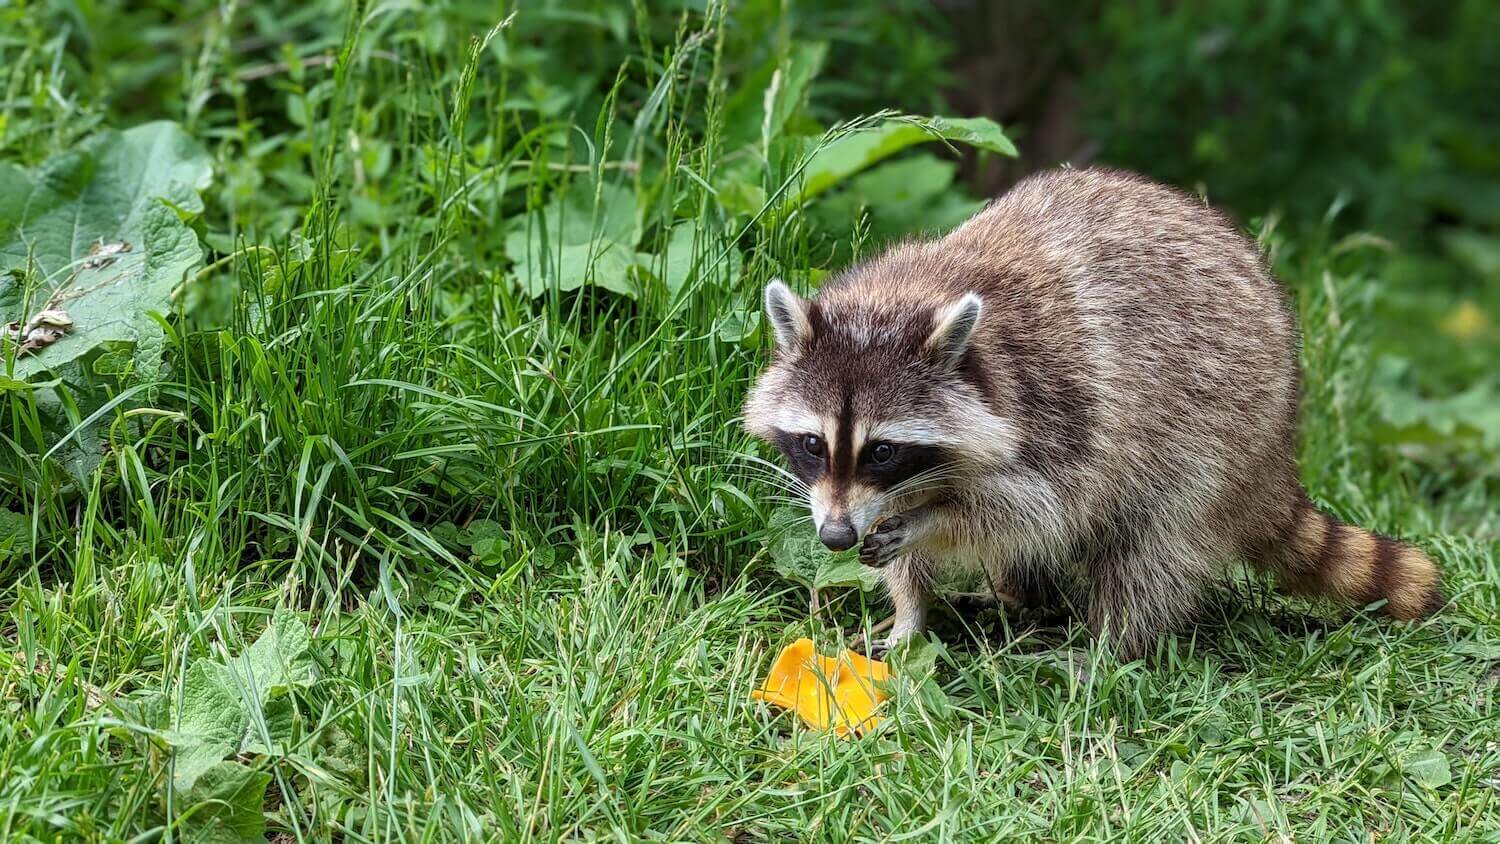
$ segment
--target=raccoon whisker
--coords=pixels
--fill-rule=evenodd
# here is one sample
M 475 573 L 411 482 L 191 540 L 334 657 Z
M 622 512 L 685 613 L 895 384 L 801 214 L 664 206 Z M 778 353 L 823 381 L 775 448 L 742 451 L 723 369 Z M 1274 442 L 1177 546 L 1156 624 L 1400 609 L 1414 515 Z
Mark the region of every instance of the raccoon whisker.
M 776 465 L 752 453 L 721 446 L 705 446 L 705 449 L 714 453 L 728 456 L 736 461 L 744 461 L 771 465 Z
M 965 477 L 964 473 L 955 471 L 929 470 L 904 481 L 882 492 L 876 499 L 877 509 L 882 511 L 901 498 L 927 492 L 931 490 L 950 488 L 953 480 Z
M 752 464 L 745 464 L 735 468 L 742 470 L 747 477 L 773 480 L 779 483 L 787 483 L 795 487 L 806 490 L 807 486 L 803 481 L 790 473 Z
M 749 469 L 753 467 L 768 470 L 793 483 L 805 487 L 802 481 L 789 471 L 772 462 L 756 456 L 739 452 L 728 452 L 734 456 L 744 461 L 744 468 Z
M 770 461 L 748 455 L 737 455 L 735 460 L 728 461 L 725 465 L 743 467 L 753 467 L 762 468 L 779 473 L 784 473 L 788 470 Z
M 799 483 L 788 483 L 787 479 L 771 476 L 759 475 L 749 475 L 748 478 L 758 483 L 763 483 L 784 494 L 799 495 L 805 497 L 812 493 L 809 488 Z
M 805 509 L 807 503 L 806 499 L 787 496 L 781 496 L 771 495 L 762 497 L 769 502 L 798 506 Z
M 802 483 L 801 479 L 795 475 L 778 467 L 748 463 L 735 467 L 747 472 L 782 478 L 795 483 Z
M 806 486 L 795 483 L 789 483 L 783 478 L 768 476 L 760 476 L 750 475 L 745 477 L 755 482 L 767 485 L 775 492 L 785 494 L 793 494 L 804 495 L 809 494 L 810 490 Z
M 943 473 L 926 472 L 904 480 L 888 488 L 887 491 L 896 492 L 927 484 L 947 474 Z
M 954 472 L 930 472 L 915 476 L 893 486 L 887 491 L 897 493 L 919 487 L 926 487 L 941 482 L 960 477 L 960 473 Z
M 788 488 L 776 485 L 773 481 L 767 481 L 773 488 L 766 493 L 762 493 L 758 497 L 780 504 L 789 505 L 802 512 L 807 512 L 810 493 L 805 488 Z
M 778 534 L 784 533 L 787 529 L 800 527 L 805 524 L 813 524 L 813 519 L 810 513 L 809 514 L 798 516 L 786 521 L 781 524 L 781 529 Z
M 893 486 L 884 492 L 884 495 L 893 497 L 919 490 L 925 490 L 947 481 L 964 476 L 964 471 L 955 468 L 950 464 L 944 464 L 919 473 Z
M 902 484 L 915 483 L 936 476 L 945 476 L 958 474 L 963 471 L 959 464 L 952 462 L 943 462 L 917 473 L 902 481 Z
M 800 479 L 790 473 L 773 469 L 769 467 L 761 466 L 753 464 L 743 464 L 733 468 L 752 475 L 780 478 L 795 483 L 801 483 Z

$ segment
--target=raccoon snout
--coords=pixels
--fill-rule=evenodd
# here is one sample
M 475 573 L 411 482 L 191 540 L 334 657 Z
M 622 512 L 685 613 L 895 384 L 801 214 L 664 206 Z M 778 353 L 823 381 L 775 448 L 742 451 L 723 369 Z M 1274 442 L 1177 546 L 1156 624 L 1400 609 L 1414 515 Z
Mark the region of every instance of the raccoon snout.
M 819 530 L 819 538 L 828 548 L 834 551 L 843 551 L 853 547 L 858 537 L 852 522 L 848 518 L 826 520 Z

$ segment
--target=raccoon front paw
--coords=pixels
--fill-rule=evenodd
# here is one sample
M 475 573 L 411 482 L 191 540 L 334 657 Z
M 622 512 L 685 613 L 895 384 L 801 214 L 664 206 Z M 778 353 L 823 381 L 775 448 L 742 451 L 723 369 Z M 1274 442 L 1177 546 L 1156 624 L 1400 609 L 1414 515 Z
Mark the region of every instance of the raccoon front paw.
M 870 658 L 875 659 L 881 659 L 903 642 L 922 632 L 922 628 L 912 624 L 895 626 L 885 638 L 871 641 L 869 648 Z
M 903 522 L 900 516 L 890 516 L 883 521 L 870 533 L 865 537 L 858 555 L 861 563 L 874 567 L 882 567 L 902 552 L 907 542 L 908 533 L 903 527 Z

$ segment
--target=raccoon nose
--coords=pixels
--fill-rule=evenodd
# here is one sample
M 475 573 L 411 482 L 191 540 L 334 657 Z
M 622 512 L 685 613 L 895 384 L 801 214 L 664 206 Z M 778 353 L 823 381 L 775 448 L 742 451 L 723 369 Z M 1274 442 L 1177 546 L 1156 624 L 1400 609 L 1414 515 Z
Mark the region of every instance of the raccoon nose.
M 852 523 L 847 519 L 828 519 L 819 530 L 819 538 L 828 548 L 834 551 L 844 551 L 854 546 L 857 537 Z

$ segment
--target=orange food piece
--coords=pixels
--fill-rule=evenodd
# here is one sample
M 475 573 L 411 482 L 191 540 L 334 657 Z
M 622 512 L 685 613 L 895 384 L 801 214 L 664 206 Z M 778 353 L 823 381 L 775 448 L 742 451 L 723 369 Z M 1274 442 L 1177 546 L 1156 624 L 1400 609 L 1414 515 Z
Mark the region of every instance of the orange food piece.
M 877 726 L 882 719 L 873 712 L 888 696 L 875 685 L 889 679 L 889 670 L 883 662 L 868 659 L 850 649 L 835 658 L 817 654 L 811 639 L 803 638 L 788 645 L 775 660 L 765 681 L 750 696 L 794 711 L 808 724 L 819 729 L 833 728 L 839 736 L 846 736 L 852 731 L 864 732 Z

